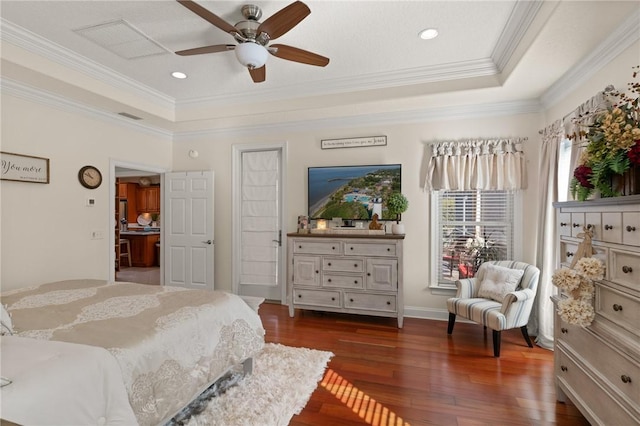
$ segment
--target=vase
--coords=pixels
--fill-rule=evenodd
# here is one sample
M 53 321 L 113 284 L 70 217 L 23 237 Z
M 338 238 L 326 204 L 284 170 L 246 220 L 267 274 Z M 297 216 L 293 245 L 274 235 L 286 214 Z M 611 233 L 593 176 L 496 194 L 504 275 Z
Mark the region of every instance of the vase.
M 395 222 L 392 226 L 392 233 L 397 235 L 401 235 L 405 234 L 405 228 L 404 224 L 400 223 L 396 224 Z
M 611 176 L 611 185 L 612 189 L 619 193 L 621 196 L 634 195 L 640 194 L 640 166 L 633 166 L 623 174 Z

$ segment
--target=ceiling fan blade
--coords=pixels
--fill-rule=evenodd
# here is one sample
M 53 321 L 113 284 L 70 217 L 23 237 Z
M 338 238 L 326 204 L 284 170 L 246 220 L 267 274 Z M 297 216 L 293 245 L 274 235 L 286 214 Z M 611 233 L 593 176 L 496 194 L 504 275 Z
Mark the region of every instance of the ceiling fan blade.
M 228 45 L 222 44 L 220 45 L 214 45 L 195 48 L 184 50 L 179 51 L 175 52 L 177 55 L 186 56 L 213 53 L 228 51 L 235 49 L 235 45 Z
M 296 1 L 277 12 L 260 24 L 257 30 L 257 34 L 264 32 L 269 35 L 270 40 L 273 40 L 285 34 L 310 14 L 311 12 L 307 5 L 300 1 Z
M 311 65 L 324 67 L 330 62 L 329 58 L 301 49 L 281 44 L 269 45 L 269 50 L 271 54 L 282 59 L 288 60 Z
M 264 64 L 263 66 L 259 68 L 249 69 L 249 72 L 255 84 L 256 83 L 264 82 L 266 78 L 266 67 Z
M 198 4 L 190 0 L 177 0 L 179 3 L 213 25 L 226 32 L 232 34 L 238 33 L 238 30 L 233 26 L 225 21 L 221 18 L 216 15 Z

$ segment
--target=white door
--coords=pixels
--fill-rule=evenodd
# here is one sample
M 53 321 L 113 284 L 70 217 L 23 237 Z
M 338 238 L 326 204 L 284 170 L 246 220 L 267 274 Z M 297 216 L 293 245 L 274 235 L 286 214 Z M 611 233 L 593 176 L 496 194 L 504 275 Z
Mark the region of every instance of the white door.
M 285 145 L 271 146 L 244 146 L 234 146 L 234 224 L 233 289 L 237 294 L 258 297 L 281 302 L 285 300 L 284 262 L 283 257 L 285 241 L 282 210 L 284 203 L 284 173 L 282 165 Z
M 161 243 L 164 254 L 164 284 L 192 288 L 214 290 L 214 233 L 213 210 L 214 180 L 212 171 L 191 171 L 189 172 L 173 172 L 164 174 L 164 199 L 162 225 L 164 231 Z

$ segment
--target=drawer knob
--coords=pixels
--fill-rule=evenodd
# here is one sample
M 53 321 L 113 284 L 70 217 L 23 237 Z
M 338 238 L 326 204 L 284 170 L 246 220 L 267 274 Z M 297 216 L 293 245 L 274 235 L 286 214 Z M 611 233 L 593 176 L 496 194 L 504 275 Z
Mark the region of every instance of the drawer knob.
M 353 300 L 351 297 L 350 302 L 354 302 L 354 298 Z
M 561 221 L 560 226 L 563 227 L 567 226 L 567 223 L 566 222 L 562 222 Z
M 358 284 L 358 281 L 356 280 L 354 280 L 354 284 Z
M 563 372 L 565 372 L 569 369 L 565 366 L 563 365 L 560 367 Z
M 389 252 L 392 250 L 389 248 L 387 248 L 387 251 Z
M 621 375 L 621 378 L 622 382 L 628 384 L 626 383 L 631 383 L 632 381 L 630 377 L 626 375 Z
M 367 273 L 367 276 L 371 276 L 371 273 Z
M 636 230 L 636 228 L 637 227 L 633 226 L 628 225 L 626 228 L 626 229 L 628 232 L 632 232 Z
M 623 307 L 621 305 L 617 304 L 613 304 L 613 310 L 617 312 L 622 311 L 623 309 Z
M 354 264 L 354 267 L 357 268 L 358 266 L 358 264 Z
M 318 274 L 319 272 L 319 270 L 315 270 L 315 273 Z
M 563 327 L 562 326 L 561 331 L 564 335 L 565 334 L 568 333 L 568 329 Z
M 331 262 L 328 262 L 328 266 L 331 266 L 332 265 Z
M 332 246 L 332 250 L 335 250 L 335 246 Z
M 350 250 L 353 250 L 353 247 L 350 247 Z
M 335 297 L 332 297 L 331 300 L 334 301 L 335 301 Z
M 298 294 L 298 298 L 302 298 L 302 295 L 300 294 Z
M 388 304 L 386 305 L 391 305 L 391 302 L 389 301 L 385 302 Z
M 572 252 L 571 252 L 567 251 L 566 254 L 567 257 L 571 257 L 575 254 Z
M 622 267 L 622 270 L 624 274 L 629 273 L 633 272 L 633 271 L 632 267 L 626 266 L 626 265 Z
M 576 223 L 572 223 L 574 224 L 572 225 L 575 229 L 576 228 L 580 227 L 580 224 Z
M 590 224 L 587 224 L 586 228 L 589 229 L 595 228 L 594 227 L 594 225 Z
M 613 228 L 613 226 L 606 224 L 605 223 L 604 229 L 607 230 L 612 230 Z

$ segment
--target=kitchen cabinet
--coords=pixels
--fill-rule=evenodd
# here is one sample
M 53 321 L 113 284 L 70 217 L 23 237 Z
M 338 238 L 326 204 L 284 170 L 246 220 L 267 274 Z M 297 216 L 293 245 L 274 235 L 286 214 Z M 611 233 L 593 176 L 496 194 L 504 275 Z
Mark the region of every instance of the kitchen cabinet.
M 128 231 L 128 232 L 120 232 L 121 238 L 130 240 L 132 266 L 137 267 L 151 267 L 158 264 L 158 259 L 156 259 L 157 250 L 156 249 L 156 243 L 160 241 L 160 232 L 144 232 Z
M 137 189 L 138 185 L 135 183 L 128 182 L 130 183 L 123 183 L 119 184 L 119 196 L 120 200 L 127 200 L 127 215 L 126 219 L 128 223 L 136 223 L 138 215 L 137 208 Z
M 139 187 L 137 191 L 137 209 L 138 213 L 160 213 L 160 186 L 150 186 L 148 187 Z

